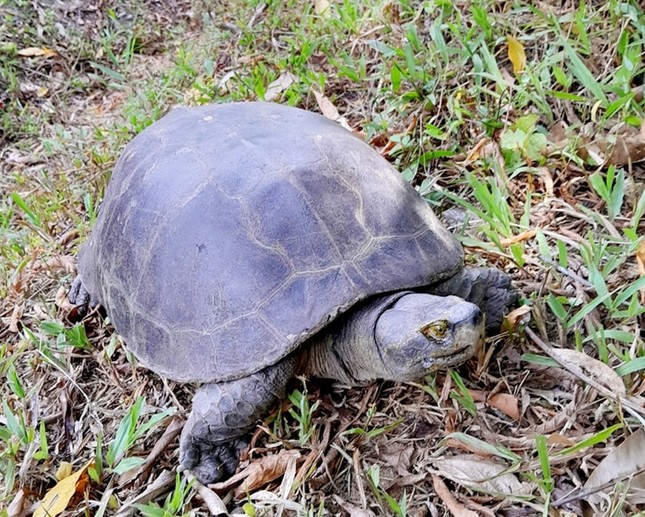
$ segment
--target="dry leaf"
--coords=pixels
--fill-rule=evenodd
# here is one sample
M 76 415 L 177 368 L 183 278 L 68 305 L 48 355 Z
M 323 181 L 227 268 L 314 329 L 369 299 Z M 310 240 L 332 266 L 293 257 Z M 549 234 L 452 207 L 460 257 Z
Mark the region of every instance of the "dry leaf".
M 282 73 L 276 80 L 269 84 L 266 91 L 264 97 L 264 101 L 271 102 L 277 99 L 282 92 L 286 90 L 297 80 L 298 77 L 287 71 Z
M 507 37 L 508 52 L 508 56 L 513 66 L 513 72 L 517 75 L 523 72 L 525 68 L 526 62 L 526 56 L 524 48 L 521 42 L 512 36 Z
M 502 494 L 525 495 L 532 493 L 535 488 L 531 483 L 521 483 L 512 473 L 505 473 L 508 466 L 495 461 L 482 459 L 474 455 L 459 455 L 451 457 L 437 458 L 432 464 L 437 474 L 465 487 L 492 494 Z
M 83 492 L 88 481 L 87 468 L 94 463 L 92 459 L 76 472 L 62 479 L 50 490 L 47 493 L 34 513 L 34 517 L 55 517 L 65 510 L 72 499 L 77 494 Z
M 330 9 L 330 4 L 328 0 L 314 0 L 314 6 L 315 14 L 322 16 L 326 18 L 329 18 L 331 14 Z
M 286 450 L 278 454 L 261 458 L 227 480 L 212 485 L 213 489 L 219 492 L 228 490 L 235 486 L 241 481 L 244 481 L 241 487 L 243 495 L 274 480 L 283 475 L 289 465 L 292 458 L 300 459 L 301 455 L 299 451 L 291 450 Z
M 122 504 L 120 509 L 116 512 L 115 517 L 131 517 L 133 514 L 133 506 L 136 504 L 146 504 L 171 490 L 171 486 L 175 485 L 175 473 L 163 469 L 153 482 L 148 484 L 143 492 L 137 494 L 133 497 Z
M 202 484 L 190 473 L 185 473 L 188 480 L 194 482 L 193 486 L 202 499 L 212 516 L 224 517 L 229 515 L 225 505 L 220 497 L 206 486 Z
M 504 238 L 499 241 L 504 246 L 510 246 L 519 242 L 522 242 L 533 238 L 537 233 L 535 229 L 524 231 L 512 237 L 508 238 Z
M 595 133 L 593 125 L 589 124 L 581 129 L 581 139 L 583 144 L 577 153 L 584 159 L 590 158 L 598 165 L 615 165 L 620 166 L 638 162 L 645 160 L 645 137 L 644 130 L 625 124 L 618 124 L 606 132 Z
M 318 92 L 314 90 L 314 94 L 321 112 L 325 117 L 338 123 L 347 130 L 352 131 L 352 129 L 345 118 L 341 116 L 338 110 L 334 105 L 329 98 Z
M 63 461 L 59 466 L 56 471 L 55 476 L 57 481 L 61 481 L 66 478 L 73 474 L 73 466 L 70 462 Z
M 372 511 L 368 509 L 364 509 L 354 504 L 347 502 L 337 495 L 334 495 L 334 498 L 337 504 L 351 517 L 375 517 L 375 515 Z
M 17 51 L 17 55 L 24 57 L 52 57 L 57 55 L 57 52 L 49 48 L 45 47 L 29 47 Z
M 608 484 L 607 495 L 614 490 L 615 484 L 622 480 L 629 484 L 630 488 L 627 500 L 633 504 L 645 504 L 645 473 L 640 473 L 627 482 L 626 478 L 645 468 L 645 431 L 641 428 L 631 435 L 600 462 L 583 487 L 585 491 Z M 600 503 L 602 498 L 599 494 L 604 492 L 600 489 L 600 492 L 592 494 L 585 499 L 592 503 Z
M 76 271 L 76 261 L 74 257 L 67 255 L 59 255 L 50 258 L 45 262 L 37 261 L 33 267 L 36 271 L 44 270 L 51 271 L 64 271 L 70 274 Z
M 9 325 L 8 330 L 13 333 L 18 333 L 20 329 L 19 324 L 20 320 L 22 317 L 24 310 L 24 302 L 15 304 L 10 317 L 10 321 Z
M 469 390 L 470 394 L 476 402 L 484 402 L 488 405 L 497 409 L 505 414 L 514 420 L 519 420 L 520 416 L 518 399 L 514 395 L 503 393 L 498 393 L 491 396 L 486 392 L 475 390 Z
M 15 495 L 13 499 L 7 508 L 7 513 L 8 517 L 18 517 L 22 515 L 25 511 L 24 507 L 26 502 L 25 492 L 20 488 Z
M 542 179 L 544 186 L 544 194 L 550 198 L 554 197 L 554 181 L 553 176 L 550 171 L 548 167 L 538 167 L 537 171 L 539 175 Z
M 509 331 L 513 331 L 517 329 L 518 325 L 526 325 L 530 320 L 531 316 L 531 310 L 532 310 L 530 305 L 524 305 L 515 309 L 509 313 L 505 316 L 503 325 L 505 329 Z
M 278 454 L 263 458 L 259 461 L 253 463 L 245 469 L 246 475 L 243 482 L 235 491 L 235 498 L 244 498 L 250 492 L 269 483 L 283 475 L 295 462 L 301 458 L 300 451 L 286 450 Z
M 400 476 L 409 475 L 409 471 L 411 464 L 412 455 L 415 449 L 411 446 L 407 446 L 398 442 L 390 442 L 383 447 L 380 452 L 380 457 L 395 469 Z
M 639 244 L 638 249 L 636 253 L 636 259 L 638 270 L 640 277 L 645 276 L 645 240 L 642 240 Z M 641 288 L 640 293 L 641 300 L 641 304 L 645 304 L 645 288 Z
M 436 475 L 432 475 L 433 485 L 435 491 L 437 495 L 442 501 L 454 517 L 478 517 L 478 513 L 468 509 L 457 501 L 441 478 Z
M 575 350 L 554 348 L 552 351 L 552 357 L 562 364 L 566 364 L 576 366 L 581 369 L 583 374 L 587 375 L 600 384 L 604 386 L 617 396 L 626 396 L 626 390 L 623 382 L 620 376 L 609 366 L 593 358 L 582 352 Z
M 611 132 L 605 139 L 599 141 L 599 145 L 607 157 L 607 164 L 620 166 L 641 161 L 645 159 L 645 136 L 642 130 L 643 125 L 640 130 L 632 126 L 626 125 L 620 125 L 616 130 Z
M 478 141 L 468 153 L 463 163 L 467 165 L 479 159 L 481 155 L 483 147 L 491 141 L 486 136 Z
M 55 305 L 61 309 L 65 311 L 69 311 L 76 307 L 75 305 L 70 302 L 68 298 L 69 287 L 65 286 L 60 286 L 57 291 L 55 297 Z
M 562 149 L 566 146 L 568 142 L 567 135 L 567 124 L 562 120 L 557 120 L 553 125 L 547 134 L 547 138 L 548 142 L 558 149 Z

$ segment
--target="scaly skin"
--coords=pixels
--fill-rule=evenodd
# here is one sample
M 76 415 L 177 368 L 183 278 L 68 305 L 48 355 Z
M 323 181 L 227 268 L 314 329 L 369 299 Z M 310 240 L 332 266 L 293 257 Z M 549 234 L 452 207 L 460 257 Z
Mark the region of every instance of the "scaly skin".
M 504 317 L 518 300 L 518 293 L 512 288 L 509 276 L 499 269 L 483 267 L 479 268 L 473 267 L 465 267 L 457 274 L 443 282 L 432 287 L 431 293 L 442 296 L 449 295 L 457 296 L 477 305 L 485 315 L 486 331 L 491 332 L 497 332 L 500 328 Z
M 294 375 L 295 359 L 291 355 L 273 366 L 244 378 L 232 381 L 205 384 L 199 388 L 194 397 L 192 411 L 183 429 L 180 441 L 180 469 L 190 469 L 203 484 L 211 483 L 233 474 L 238 464 L 239 453 L 248 443 L 248 435 L 259 419 L 265 416 L 276 403 L 284 397 L 288 380 Z

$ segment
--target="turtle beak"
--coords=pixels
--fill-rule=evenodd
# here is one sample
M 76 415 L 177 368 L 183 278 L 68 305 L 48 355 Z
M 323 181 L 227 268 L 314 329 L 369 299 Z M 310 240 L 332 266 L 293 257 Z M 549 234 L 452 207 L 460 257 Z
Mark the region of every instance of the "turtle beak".
M 460 364 L 464 362 L 473 356 L 478 346 L 473 347 L 472 344 L 466 344 L 455 350 L 440 352 L 435 352 L 423 360 L 424 369 L 428 371 L 434 371 L 443 368 L 449 367 Z

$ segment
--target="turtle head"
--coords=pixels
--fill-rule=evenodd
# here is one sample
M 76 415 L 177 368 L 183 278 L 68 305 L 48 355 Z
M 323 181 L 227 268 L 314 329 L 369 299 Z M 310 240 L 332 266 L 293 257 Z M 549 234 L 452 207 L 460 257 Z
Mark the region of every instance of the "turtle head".
M 381 314 L 376 324 L 375 333 L 375 340 L 385 367 L 391 375 L 391 380 L 418 380 L 429 372 L 445 367 L 458 365 L 473 356 L 483 339 L 484 323 L 481 311 L 476 305 L 454 296 L 436 296 L 427 294 L 411 293 L 403 296 Z

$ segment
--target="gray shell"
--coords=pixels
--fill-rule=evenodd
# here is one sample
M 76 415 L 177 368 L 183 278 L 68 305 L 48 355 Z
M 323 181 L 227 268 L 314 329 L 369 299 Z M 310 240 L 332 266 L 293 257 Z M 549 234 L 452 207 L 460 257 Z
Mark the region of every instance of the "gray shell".
M 93 231 L 79 253 L 79 273 L 88 292 L 99 300 L 126 343 L 146 367 L 175 380 L 207 382 L 239 378 L 276 363 L 339 314 L 370 295 L 426 285 L 449 276 L 462 267 L 462 249 L 415 190 L 409 186 L 385 159 L 354 135 L 320 115 L 271 103 L 233 103 L 176 109 L 138 135 L 124 150 L 115 168 Z

